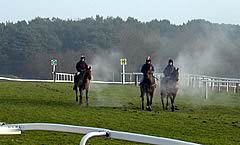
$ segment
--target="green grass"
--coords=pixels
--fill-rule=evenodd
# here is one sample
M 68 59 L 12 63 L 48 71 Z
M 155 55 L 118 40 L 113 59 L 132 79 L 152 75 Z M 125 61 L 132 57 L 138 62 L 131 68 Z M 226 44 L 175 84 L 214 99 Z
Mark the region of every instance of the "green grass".
M 6 82 L 2 81 L 0 84 L 0 122 L 5 122 L 10 124 L 15 123 L 32 123 L 36 122 L 43 123 L 55 123 L 105 128 L 120 131 L 124 131 L 178 139 L 202 144 L 213 145 L 229 145 L 240 144 L 240 94 L 213 93 L 209 95 L 209 99 L 205 100 L 202 93 L 195 93 L 189 90 L 181 90 L 176 99 L 177 110 L 173 113 L 169 111 L 163 112 L 161 110 L 160 98 L 158 89 L 153 101 L 153 111 L 149 112 L 140 110 L 139 88 L 134 86 L 110 85 L 98 85 L 92 84 L 89 93 L 89 108 L 84 104 L 80 107 L 75 101 L 75 95 L 72 89 L 72 84 L 50 83 L 38 83 Z M 82 135 L 69 133 L 52 132 L 42 131 L 25 131 L 20 135 L 0 136 L 0 144 L 39 145 L 74 145 L 78 144 Z M 126 144 L 138 144 L 140 143 L 128 142 L 119 140 L 115 140 L 103 137 L 97 137 L 89 139 L 88 144 L 104 145 L 109 144 L 119 145 Z

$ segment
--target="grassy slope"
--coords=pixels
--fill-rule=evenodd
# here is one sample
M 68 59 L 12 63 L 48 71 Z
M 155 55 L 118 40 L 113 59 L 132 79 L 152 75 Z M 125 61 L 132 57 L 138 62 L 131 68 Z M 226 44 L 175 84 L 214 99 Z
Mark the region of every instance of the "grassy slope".
M 212 94 L 207 101 L 198 95 L 186 95 L 187 90 L 183 90 L 176 100 L 176 105 L 179 110 L 173 112 L 160 112 L 160 98 L 157 91 L 154 101 L 152 112 L 140 111 L 140 101 L 138 88 L 133 86 L 107 85 L 92 85 L 90 93 L 90 108 L 83 105 L 80 107 L 75 101 L 74 93 L 72 90 L 72 84 L 32 83 L 8 82 L 0 82 L 0 122 L 13 123 L 41 122 L 66 124 L 106 128 L 114 130 L 133 132 L 185 140 L 203 144 L 216 145 L 227 145 L 240 144 L 240 95 L 217 93 Z M 0 136 L 0 144 L 30 144 L 39 145 L 44 144 L 48 145 L 67 144 L 79 144 L 81 135 L 77 134 L 40 131 L 24 131 L 21 135 L 7 136 Z M 89 140 L 88 144 L 135 144 L 132 142 L 127 142 L 116 140 L 112 140 L 102 137 L 97 137 Z

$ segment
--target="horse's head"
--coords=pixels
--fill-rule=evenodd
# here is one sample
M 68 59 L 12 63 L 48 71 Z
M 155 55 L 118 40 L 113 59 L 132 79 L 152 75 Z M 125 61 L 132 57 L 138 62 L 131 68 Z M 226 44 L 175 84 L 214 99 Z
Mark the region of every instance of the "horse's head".
M 154 82 L 153 72 L 152 69 L 149 69 L 146 74 L 146 78 L 151 81 L 150 82 L 152 85 Z
M 89 66 L 86 70 L 86 72 L 84 78 L 87 79 L 91 80 L 91 66 Z
M 174 68 L 173 72 L 172 73 L 172 78 L 174 81 L 178 81 L 179 79 L 179 68 Z

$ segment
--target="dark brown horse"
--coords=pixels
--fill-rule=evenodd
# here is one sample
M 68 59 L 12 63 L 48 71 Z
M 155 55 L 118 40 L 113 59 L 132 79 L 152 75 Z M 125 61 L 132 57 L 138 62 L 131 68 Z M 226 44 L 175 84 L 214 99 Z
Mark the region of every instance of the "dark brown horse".
M 168 100 L 170 97 L 171 103 L 171 110 L 173 113 L 175 109 L 174 102 L 177 94 L 178 88 L 179 72 L 179 68 L 174 68 L 174 70 L 171 75 L 171 79 L 164 79 L 164 77 L 161 81 L 161 90 L 160 88 L 161 94 L 161 99 L 163 111 L 167 110 L 168 108 Z M 166 109 L 164 103 L 164 102 L 164 98 L 166 98 Z
M 152 105 L 152 101 L 155 89 L 156 88 L 155 79 L 153 75 L 153 73 L 150 69 L 147 73 L 146 77 L 144 79 L 146 80 L 143 80 L 144 83 L 140 85 L 140 89 L 141 95 L 140 95 L 142 103 L 142 110 L 144 110 L 144 97 L 146 93 L 147 103 L 146 110 L 150 111 L 152 110 L 151 105 Z
M 77 85 L 77 89 L 75 90 L 76 94 L 76 102 L 78 102 L 78 90 L 79 88 L 80 96 L 79 94 L 80 99 L 79 103 L 81 106 L 82 102 L 82 98 L 84 89 L 86 93 L 86 103 L 88 107 L 88 94 L 89 88 L 91 77 L 91 67 L 89 67 L 83 74 L 79 76 L 79 80 Z

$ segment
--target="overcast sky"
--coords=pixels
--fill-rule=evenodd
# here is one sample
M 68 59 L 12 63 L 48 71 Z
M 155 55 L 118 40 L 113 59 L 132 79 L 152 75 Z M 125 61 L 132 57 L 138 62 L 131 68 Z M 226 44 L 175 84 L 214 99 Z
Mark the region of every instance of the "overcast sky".
M 57 17 L 63 19 L 80 19 L 93 16 L 94 18 L 97 14 L 104 17 L 111 16 L 115 17 L 117 16 L 121 17 L 125 20 L 128 16 L 136 18 L 141 21 L 145 22 L 154 19 L 168 19 L 173 24 L 180 24 L 185 23 L 189 20 L 196 19 L 204 19 L 214 23 L 236 24 L 240 24 L 240 0 L 117 0 L 119 1 L 113 0 L 0 0 L 0 22 L 4 22 L 8 21 L 12 22 L 16 22 L 20 20 L 29 20 L 33 19 L 38 16 L 46 18 L 47 17 Z

